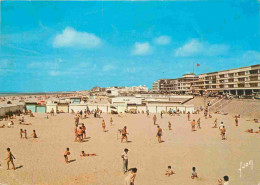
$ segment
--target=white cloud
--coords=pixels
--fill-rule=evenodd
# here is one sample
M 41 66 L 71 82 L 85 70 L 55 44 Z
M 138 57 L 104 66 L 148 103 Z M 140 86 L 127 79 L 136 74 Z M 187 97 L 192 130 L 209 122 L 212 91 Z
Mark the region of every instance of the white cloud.
M 108 65 L 104 65 L 102 69 L 102 70 L 106 72 L 106 71 L 110 71 L 115 69 L 116 67 L 115 66 L 111 64 L 106 64 Z
M 56 35 L 56 36 L 53 43 L 53 47 L 58 47 L 56 48 L 63 47 L 68 47 L 83 48 L 88 49 L 95 48 L 101 45 L 101 39 L 94 34 L 85 32 L 80 32 L 70 27 L 66 27 L 61 34 Z
M 132 51 L 132 54 L 135 55 L 146 55 L 151 53 L 152 51 L 152 49 L 149 43 L 147 42 L 142 43 L 136 42 Z
M 164 35 L 162 36 L 160 36 L 154 39 L 154 42 L 159 45 L 165 45 L 170 44 L 171 41 L 171 37 Z
M 192 39 L 187 43 L 182 46 L 176 50 L 175 51 L 175 56 L 179 57 L 198 56 L 211 56 L 224 55 L 228 53 L 229 48 L 227 45 L 221 44 L 210 44 L 206 42 L 202 42 L 196 39 Z

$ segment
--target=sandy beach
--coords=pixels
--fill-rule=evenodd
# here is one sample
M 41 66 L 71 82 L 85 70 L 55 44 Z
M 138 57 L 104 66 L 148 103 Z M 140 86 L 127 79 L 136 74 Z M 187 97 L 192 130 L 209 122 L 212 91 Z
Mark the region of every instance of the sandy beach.
M 124 183 L 125 176 L 122 172 L 122 162 L 121 155 L 125 147 L 129 149 L 129 168 L 136 166 L 138 170 L 135 184 L 143 185 L 172 184 L 184 185 L 198 184 L 209 185 L 217 184 L 217 180 L 225 175 L 229 175 L 231 184 L 242 185 L 257 185 L 260 180 L 260 161 L 259 154 L 260 134 L 250 134 L 243 131 L 252 127 L 256 131 L 260 124 L 242 118 L 239 120 L 239 127 L 235 127 L 234 118 L 230 115 L 215 115 L 210 119 L 204 119 L 202 114 L 198 115 L 191 115 L 191 119 L 201 117 L 201 129 L 191 133 L 191 127 L 186 115 L 174 116 L 164 115 L 162 120 L 158 114 L 158 123 L 163 130 L 162 143 L 158 144 L 156 136 L 157 127 L 153 125 L 152 114 L 148 117 L 144 114 L 123 114 L 121 118 L 117 115 L 101 114 L 105 120 L 108 132 L 103 132 L 101 126 L 102 118 L 93 118 L 92 114 L 88 119 L 81 119 L 79 123 L 85 123 L 87 130 L 87 141 L 82 143 L 74 142 L 74 114 L 59 114 L 46 120 L 46 114 L 35 113 L 36 117 L 25 116 L 25 121 L 33 124 L 29 126 L 20 126 L 16 117 L 14 128 L 0 128 L 0 151 L 1 156 L 0 183 L 9 184 L 41 184 L 60 185 L 58 184 L 120 185 Z M 18 169 L 6 171 L 6 147 L 9 147 L 16 158 L 15 163 Z M 227 130 L 227 140 L 222 141 L 218 128 L 211 128 L 216 117 L 219 122 L 224 120 Z M 130 143 L 121 143 L 119 138 L 118 129 L 122 129 L 125 124 L 128 128 Z M 36 130 L 39 138 L 19 139 L 19 128 L 27 129 L 28 135 L 32 134 L 32 130 Z M 71 153 L 68 160 L 76 160 L 68 164 L 65 164 L 63 154 L 68 146 Z M 245 163 L 253 160 L 253 169 L 249 167 L 242 169 L 240 178 L 240 162 Z M 199 178 L 192 180 L 190 176 L 193 165 L 197 168 Z M 170 164 L 176 174 L 167 178 L 164 174 Z M 95 153 L 99 156 L 81 158 L 79 153 L 83 150 L 87 153 Z M 109 118 L 113 116 L 114 125 L 110 126 Z M 172 130 L 168 130 L 168 121 L 172 122 Z M 2 121 L 0 124 L 8 122 Z

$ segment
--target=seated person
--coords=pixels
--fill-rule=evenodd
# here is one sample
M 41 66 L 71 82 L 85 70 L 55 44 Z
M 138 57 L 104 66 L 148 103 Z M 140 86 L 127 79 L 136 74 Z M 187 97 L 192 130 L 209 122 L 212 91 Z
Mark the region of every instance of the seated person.
M 168 166 L 168 168 L 165 174 L 165 175 L 169 176 L 174 174 L 173 170 L 172 170 L 171 166 Z
M 1 127 L 0 125 L 0 128 L 5 128 L 5 124 L 4 123 Z
M 35 117 L 33 113 L 31 111 L 30 116 L 31 117 Z
M 8 128 L 9 128 L 14 125 L 14 122 L 12 121 L 8 123 Z
M 254 119 L 254 122 L 257 123 L 258 123 L 258 119 Z
M 91 156 L 97 156 L 97 154 L 93 153 L 95 154 L 86 154 L 83 150 L 80 156 L 82 157 Z
M 253 129 L 249 129 L 244 132 L 253 133 Z
M 198 178 L 196 171 L 196 168 L 194 167 L 193 166 L 192 171 L 191 178 L 194 179 L 194 178 Z
M 34 138 L 38 138 L 35 130 L 33 130 L 32 137 Z

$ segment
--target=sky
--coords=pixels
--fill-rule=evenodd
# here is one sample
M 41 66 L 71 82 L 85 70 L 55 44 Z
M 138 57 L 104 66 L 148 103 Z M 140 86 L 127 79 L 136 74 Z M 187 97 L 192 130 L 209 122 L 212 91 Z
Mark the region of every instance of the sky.
M 193 65 L 195 74 L 211 72 L 252 65 L 260 63 L 260 31 L 259 0 L 243 0 L 207 1 L 118 1 L 114 2 L 102 1 L 81 1 L 77 2 L 59 1 L 0 1 L 1 10 L 0 29 L 0 92 L 38 92 L 88 90 L 96 86 L 106 87 L 113 86 L 134 86 L 145 85 L 151 88 L 153 82 L 159 79 L 181 77 L 183 74 L 193 72 Z M 200 66 L 196 67 L 197 62 Z

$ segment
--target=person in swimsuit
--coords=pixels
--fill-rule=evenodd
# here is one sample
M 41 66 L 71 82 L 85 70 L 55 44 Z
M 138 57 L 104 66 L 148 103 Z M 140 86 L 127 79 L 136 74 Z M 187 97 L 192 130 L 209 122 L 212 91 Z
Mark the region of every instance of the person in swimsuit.
M 83 122 L 82 124 L 83 136 L 84 140 L 86 137 L 86 128 Z
M 128 135 L 129 133 L 128 134 L 126 130 L 128 128 L 125 126 L 122 130 L 122 134 L 121 143 L 122 143 L 124 138 L 125 138 L 127 143 L 128 143 L 127 133 Z
M 133 168 L 129 169 L 130 173 L 126 176 L 125 180 L 124 185 L 134 185 L 136 174 L 137 172 L 137 168 Z
M 214 122 L 214 126 L 211 128 L 217 128 L 217 117 Z
M 196 173 L 196 168 L 194 167 L 193 166 L 192 171 L 191 178 L 194 179 L 194 178 L 198 178 L 197 171 Z
M 111 116 L 110 123 L 112 127 L 113 124 L 113 120 Z
M 153 117 L 154 126 L 156 123 L 157 118 L 155 114 Z
M 5 128 L 5 124 L 4 123 L 1 127 L 0 125 L 0 128 Z
M 159 125 L 157 127 L 158 129 L 156 137 L 158 137 L 158 142 L 161 143 L 162 142 L 161 139 L 162 134 L 162 130 Z
M 102 124 L 103 132 L 107 131 L 105 130 L 106 126 L 106 125 L 104 120 L 103 119 Z
M 67 148 L 64 155 L 65 161 L 67 163 L 69 163 L 68 159 L 68 155 L 70 155 L 69 148 Z
M 25 128 L 24 133 L 25 134 L 24 138 L 27 139 L 27 132 Z
M 238 117 L 236 115 L 235 120 L 236 126 L 238 126 Z
M 227 138 L 225 137 L 226 131 L 225 126 L 223 126 L 223 128 L 221 130 L 222 140 L 225 140 Z
M 195 131 L 195 125 L 196 123 L 194 119 L 191 123 L 192 128 L 191 131 Z
M 197 128 L 200 129 L 201 129 L 200 122 L 200 117 L 197 121 Z
M 23 138 L 23 134 L 24 132 L 21 128 L 20 131 L 20 136 L 21 140 Z
M 15 159 L 15 158 L 11 152 L 9 147 L 8 149 L 7 147 L 7 151 L 8 155 L 6 159 L 4 160 L 7 160 L 7 170 L 9 170 L 9 165 L 10 161 L 13 167 L 12 169 L 15 170 L 16 169 L 14 164 L 13 159 Z
M 32 137 L 34 138 L 38 138 L 35 130 L 33 130 Z
M 165 175 L 169 177 L 169 176 L 174 174 L 173 170 L 172 170 L 171 166 L 168 166 L 168 168 L 165 174 Z
M 190 112 L 188 112 L 187 118 L 188 116 L 188 121 L 190 121 Z
M 77 142 L 78 140 L 78 133 L 77 126 L 75 126 L 74 131 L 75 137 L 74 142 Z
M 79 142 L 82 142 L 83 140 L 83 132 L 82 127 L 79 127 L 78 134 L 78 138 Z
M 171 128 L 171 122 L 169 120 L 168 125 L 169 130 L 173 130 Z
M 97 154 L 93 153 L 95 154 L 87 154 L 83 151 L 82 151 L 80 156 L 82 157 L 93 156 L 97 156 Z

